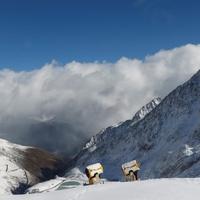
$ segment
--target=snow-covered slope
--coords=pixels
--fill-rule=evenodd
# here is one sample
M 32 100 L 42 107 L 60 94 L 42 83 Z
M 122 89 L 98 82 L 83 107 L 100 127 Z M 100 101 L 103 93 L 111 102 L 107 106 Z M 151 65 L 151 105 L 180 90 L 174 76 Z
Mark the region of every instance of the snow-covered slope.
M 120 180 L 122 176 L 120 168 L 122 163 L 135 159 L 139 160 L 142 165 L 140 175 L 141 179 L 167 177 L 193 177 L 200 176 L 200 122 L 199 118 L 200 114 L 200 70 L 189 81 L 178 87 L 172 92 L 154 109 L 142 119 L 136 122 L 133 120 L 128 120 L 116 127 L 110 127 L 106 129 L 91 140 L 70 165 L 80 168 L 83 172 L 86 165 L 97 162 L 101 162 L 104 166 L 105 170 L 104 177 L 113 180 Z
M 136 113 L 131 120 L 128 120 L 124 122 L 121 122 L 115 125 L 113 125 L 105 129 L 103 129 L 96 135 L 91 138 L 89 142 L 86 143 L 85 147 L 83 147 L 83 151 L 85 149 L 89 149 L 87 150 L 91 151 L 95 150 L 96 146 L 95 143 L 99 143 L 101 140 L 102 135 L 105 135 L 111 133 L 114 128 L 118 128 L 119 127 L 123 124 L 129 124 L 133 125 L 140 121 L 141 120 L 149 113 L 161 102 L 161 98 L 159 96 L 158 98 L 154 98 L 154 99 L 144 106 L 137 112 Z
M 132 199 L 141 200 L 199 200 L 200 192 L 199 188 L 200 186 L 200 179 L 160 179 L 156 180 L 152 180 L 133 182 L 124 183 L 116 182 L 109 182 L 101 185 L 87 186 L 78 186 L 77 188 L 45 193 L 39 194 L 16 195 L 14 196 L 0 196 L 0 200 L 95 200 L 105 200 L 103 199 L 110 200 L 134 200 Z
M 149 113 L 161 102 L 161 98 L 159 97 L 154 99 L 153 100 L 141 108 L 134 116 L 131 121 L 132 121 L 131 124 L 132 125 L 136 123 L 142 119 Z
M 41 181 L 46 180 L 52 178 L 63 170 L 64 163 L 53 155 L 52 155 L 45 151 L 36 148 L 23 146 L 11 143 L 5 140 L 0 139 L 0 194 L 9 193 L 9 194 L 14 193 L 20 193 L 24 191 L 28 187 Z

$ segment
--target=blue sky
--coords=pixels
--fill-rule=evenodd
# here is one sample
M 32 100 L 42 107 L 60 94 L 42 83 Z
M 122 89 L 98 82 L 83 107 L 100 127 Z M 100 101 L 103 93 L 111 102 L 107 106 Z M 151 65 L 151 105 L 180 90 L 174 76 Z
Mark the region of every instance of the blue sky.
M 169 49 L 189 43 L 197 44 L 200 43 L 200 27 L 199 23 L 200 15 L 200 2 L 196 0 L 95 0 L 0 0 L 0 69 L 8 67 L 17 71 L 22 70 L 31 70 L 35 68 L 39 68 L 45 63 L 50 62 L 54 59 L 62 63 L 69 62 L 75 60 L 83 62 L 106 61 L 113 62 L 123 56 L 143 59 L 146 55 L 154 53 L 161 49 Z

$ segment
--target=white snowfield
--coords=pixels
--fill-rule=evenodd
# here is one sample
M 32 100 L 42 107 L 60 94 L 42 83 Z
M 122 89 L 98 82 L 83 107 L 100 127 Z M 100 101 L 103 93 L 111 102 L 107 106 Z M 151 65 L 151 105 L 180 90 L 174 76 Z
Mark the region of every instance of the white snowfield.
M 1 196 L 0 199 L 3 200 L 94 200 L 92 199 L 99 200 L 200 200 L 200 178 L 188 178 L 186 179 L 158 179 L 134 182 L 107 182 L 103 184 L 91 186 L 78 186 L 77 188 L 38 194 L 14 195 Z

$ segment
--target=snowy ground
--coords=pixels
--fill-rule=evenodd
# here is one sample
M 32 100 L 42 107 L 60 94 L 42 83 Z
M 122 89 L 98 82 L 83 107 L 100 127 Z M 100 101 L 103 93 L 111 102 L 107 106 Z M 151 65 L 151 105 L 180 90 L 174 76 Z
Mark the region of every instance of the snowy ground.
M 134 182 L 125 183 L 115 182 L 108 182 L 104 184 L 92 186 L 79 186 L 75 188 L 58 191 L 36 194 L 32 194 L 9 196 L 1 196 L 0 199 L 5 200 L 94 200 L 92 199 L 99 200 L 105 199 L 108 200 L 166 200 L 200 200 L 200 178 L 192 179 L 164 179 L 150 180 Z

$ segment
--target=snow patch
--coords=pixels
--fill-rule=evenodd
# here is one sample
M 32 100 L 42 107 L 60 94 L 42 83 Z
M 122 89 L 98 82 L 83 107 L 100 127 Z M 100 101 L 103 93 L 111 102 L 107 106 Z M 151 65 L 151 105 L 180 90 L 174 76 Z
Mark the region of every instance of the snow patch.
M 186 143 L 185 148 L 183 152 L 186 156 L 190 156 L 194 154 L 194 152 L 192 151 L 194 148 L 189 146 L 189 144 L 188 146 Z

